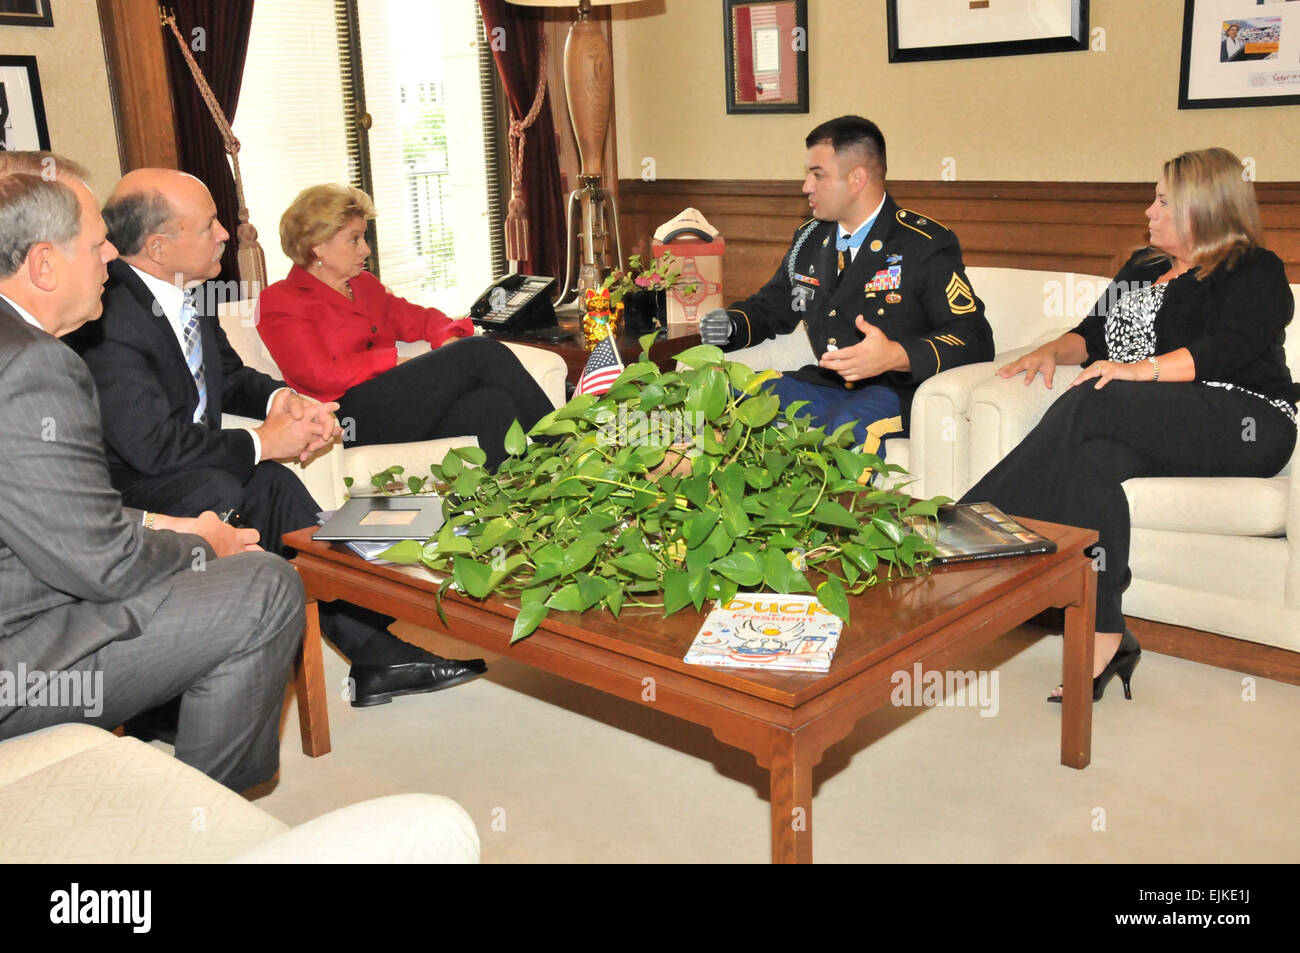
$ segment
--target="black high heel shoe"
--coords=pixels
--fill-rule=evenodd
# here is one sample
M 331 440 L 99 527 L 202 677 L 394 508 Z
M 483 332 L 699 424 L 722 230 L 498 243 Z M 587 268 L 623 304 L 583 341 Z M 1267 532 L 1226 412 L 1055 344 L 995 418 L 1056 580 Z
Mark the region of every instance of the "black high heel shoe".
M 1099 702 L 1102 698 L 1105 690 L 1111 678 L 1117 673 L 1120 677 L 1126 699 L 1131 700 L 1131 680 L 1132 674 L 1141 656 L 1141 648 L 1136 638 L 1127 627 L 1124 627 L 1121 641 L 1114 656 L 1100 674 L 1093 679 L 1093 702 Z M 1062 696 L 1048 696 L 1048 702 L 1061 703 Z

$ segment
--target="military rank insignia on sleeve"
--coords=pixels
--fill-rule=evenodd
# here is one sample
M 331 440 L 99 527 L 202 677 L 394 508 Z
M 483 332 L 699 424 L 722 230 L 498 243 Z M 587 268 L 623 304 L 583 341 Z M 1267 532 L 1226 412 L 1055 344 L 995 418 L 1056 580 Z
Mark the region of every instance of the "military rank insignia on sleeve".
M 946 287 L 946 296 L 952 313 L 957 315 L 973 313 L 976 309 L 975 301 L 971 288 L 955 271 Z

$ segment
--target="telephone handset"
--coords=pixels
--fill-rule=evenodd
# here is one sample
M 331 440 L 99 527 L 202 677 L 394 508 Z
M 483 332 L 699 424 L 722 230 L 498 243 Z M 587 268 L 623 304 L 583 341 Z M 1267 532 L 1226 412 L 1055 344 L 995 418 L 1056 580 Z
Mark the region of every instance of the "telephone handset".
M 470 309 L 470 316 L 475 324 L 487 330 L 506 331 L 514 333 L 540 328 L 554 327 L 557 323 L 550 292 L 557 280 L 551 277 L 507 274 L 490 285 Z

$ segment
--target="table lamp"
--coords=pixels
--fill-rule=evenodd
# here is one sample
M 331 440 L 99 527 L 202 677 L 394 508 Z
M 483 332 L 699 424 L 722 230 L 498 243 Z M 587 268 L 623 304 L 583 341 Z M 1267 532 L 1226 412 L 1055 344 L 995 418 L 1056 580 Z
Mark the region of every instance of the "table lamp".
M 613 196 L 604 189 L 602 178 L 604 143 L 608 129 L 612 86 L 611 57 L 599 24 L 592 16 L 592 7 L 629 3 L 638 0 L 576 0 L 577 17 L 571 27 L 565 44 L 564 65 L 567 104 L 577 143 L 580 161 L 580 188 L 569 193 L 566 216 L 567 245 L 565 283 L 559 303 L 564 304 L 577 299 L 580 289 L 598 284 L 602 277 L 609 249 L 606 219 L 612 221 L 616 261 L 621 267 L 622 255 L 616 206 Z M 512 4 L 531 7 L 574 8 L 574 0 L 507 0 Z M 570 287 L 574 238 L 579 236 L 582 249 L 577 282 Z M 580 230 L 575 235 L 574 208 L 580 209 Z

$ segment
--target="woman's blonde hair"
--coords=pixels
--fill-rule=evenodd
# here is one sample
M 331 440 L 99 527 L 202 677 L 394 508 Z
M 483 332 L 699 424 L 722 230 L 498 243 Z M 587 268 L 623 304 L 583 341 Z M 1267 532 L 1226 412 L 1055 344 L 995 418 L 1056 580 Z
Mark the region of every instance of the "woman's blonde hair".
M 1221 267 L 1231 269 L 1244 254 L 1259 245 L 1261 232 L 1259 211 L 1252 183 L 1246 180 L 1240 159 L 1226 148 L 1211 148 L 1184 153 L 1166 162 L 1163 172 L 1169 206 L 1179 238 L 1190 255 L 1190 264 L 1199 267 L 1198 278 L 1204 278 Z
M 375 208 L 369 196 L 360 189 L 334 184 L 310 186 L 299 194 L 282 216 L 279 230 L 282 250 L 294 263 L 307 268 L 314 259 L 313 247 L 329 240 L 358 215 L 366 219 L 375 219 Z

